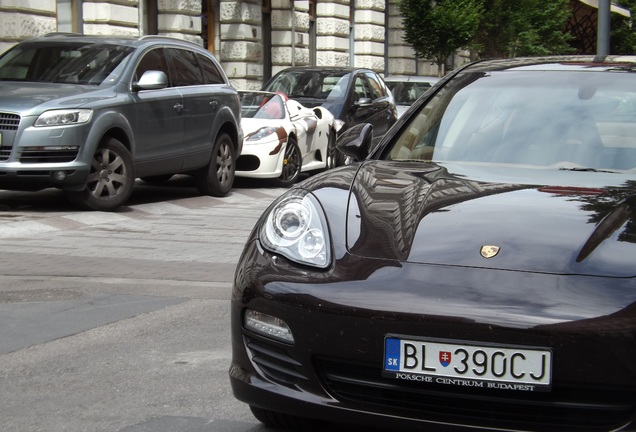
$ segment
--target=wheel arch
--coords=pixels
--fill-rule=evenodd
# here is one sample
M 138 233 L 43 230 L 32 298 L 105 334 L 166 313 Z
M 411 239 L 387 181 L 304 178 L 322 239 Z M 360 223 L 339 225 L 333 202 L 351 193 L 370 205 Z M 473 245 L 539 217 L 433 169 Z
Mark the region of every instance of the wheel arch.
M 234 145 L 236 156 L 240 155 L 243 144 L 242 130 L 240 128 L 239 120 L 235 118 L 235 117 L 229 108 L 224 108 L 217 114 L 215 124 L 219 126 L 217 128 L 212 134 L 212 142 L 214 143 L 220 134 L 227 133 L 230 137 Z
M 87 142 L 87 151 L 91 151 L 91 155 L 95 152 L 98 146 L 107 138 L 114 138 L 120 141 L 134 157 L 134 137 L 131 125 L 125 116 L 116 112 L 107 112 L 102 114 L 95 120 L 88 137 Z

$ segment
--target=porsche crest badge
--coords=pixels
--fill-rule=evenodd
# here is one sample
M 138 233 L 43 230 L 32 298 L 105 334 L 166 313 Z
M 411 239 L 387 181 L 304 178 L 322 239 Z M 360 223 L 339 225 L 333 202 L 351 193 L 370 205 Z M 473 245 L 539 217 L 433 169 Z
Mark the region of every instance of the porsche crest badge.
M 480 253 L 482 257 L 487 259 L 495 257 L 499 252 L 500 251 L 500 247 L 499 246 L 489 245 L 485 245 L 481 247 Z

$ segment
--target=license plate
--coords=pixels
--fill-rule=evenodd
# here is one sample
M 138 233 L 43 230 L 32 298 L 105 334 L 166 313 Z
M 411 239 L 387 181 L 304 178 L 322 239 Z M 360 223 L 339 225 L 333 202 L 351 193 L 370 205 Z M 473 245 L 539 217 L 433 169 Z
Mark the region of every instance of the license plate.
M 430 383 L 498 389 L 528 391 L 549 391 L 551 383 L 552 352 L 548 349 L 522 346 L 505 346 L 440 339 L 411 339 L 388 335 L 385 339 L 384 375 L 392 378 Z

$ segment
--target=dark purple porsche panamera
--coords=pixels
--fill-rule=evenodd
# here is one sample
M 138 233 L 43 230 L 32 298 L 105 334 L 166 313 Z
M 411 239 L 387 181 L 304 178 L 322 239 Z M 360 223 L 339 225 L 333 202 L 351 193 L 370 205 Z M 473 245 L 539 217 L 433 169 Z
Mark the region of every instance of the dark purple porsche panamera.
M 448 428 L 544 431 L 636 431 L 636 57 L 604 58 L 554 57 L 477 62 L 451 74 L 418 100 L 369 156 L 370 127 L 353 127 L 338 140 L 342 152 L 361 161 L 308 179 L 281 196 L 261 217 L 247 243 L 237 269 L 232 301 L 233 357 L 229 376 L 235 396 L 249 405 L 258 419 L 272 426 L 296 426 L 305 418 L 395 428 L 418 428 L 436 431 Z

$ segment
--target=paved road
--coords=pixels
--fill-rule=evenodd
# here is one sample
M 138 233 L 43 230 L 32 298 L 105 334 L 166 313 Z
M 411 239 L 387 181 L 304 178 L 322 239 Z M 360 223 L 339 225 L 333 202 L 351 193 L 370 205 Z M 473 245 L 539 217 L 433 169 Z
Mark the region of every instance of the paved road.
M 116 213 L 74 211 L 60 192 L 52 190 L 35 193 L 0 192 L 0 422 L 2 431 L 84 431 L 158 432 L 169 431 L 261 432 L 266 430 L 251 415 L 247 407 L 232 398 L 227 375 L 230 360 L 228 306 L 234 268 L 247 235 L 261 211 L 284 190 L 239 183 L 228 198 L 200 197 L 188 178 L 175 178 L 163 188 L 139 183 L 127 207 Z

